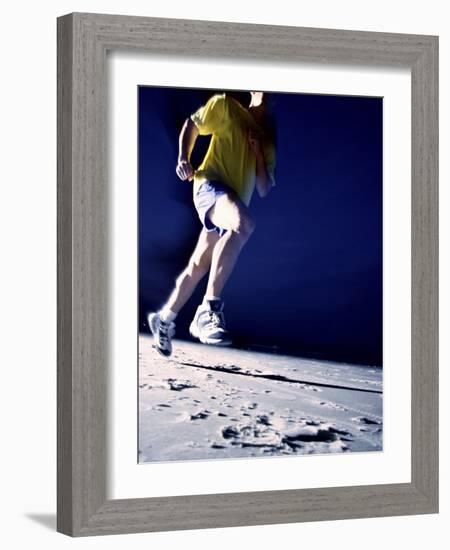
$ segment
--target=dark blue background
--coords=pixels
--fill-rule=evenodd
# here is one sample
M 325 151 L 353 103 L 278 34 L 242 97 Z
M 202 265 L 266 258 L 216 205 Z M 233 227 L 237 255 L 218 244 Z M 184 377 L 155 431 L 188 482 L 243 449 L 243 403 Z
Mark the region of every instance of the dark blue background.
M 256 230 L 242 253 L 224 292 L 227 322 L 238 346 L 272 346 L 282 352 L 369 364 L 382 365 L 382 99 L 355 97 L 276 93 L 273 111 L 277 122 L 277 185 L 263 201 L 255 193 L 250 206 L 256 220 Z M 192 204 L 192 184 L 179 181 L 175 173 L 179 132 L 185 119 L 210 97 L 214 91 L 147 87 L 139 87 L 139 285 L 140 330 L 146 330 L 146 312 L 161 307 L 170 292 L 175 278 L 187 262 L 201 228 Z M 177 336 L 189 338 L 187 328 L 205 288 L 206 279 L 177 318 Z M 203 137 L 198 139 L 192 163 L 197 166 L 206 150 L 209 138 Z M 234 93 L 235 97 L 247 105 L 251 96 L 247 93 Z

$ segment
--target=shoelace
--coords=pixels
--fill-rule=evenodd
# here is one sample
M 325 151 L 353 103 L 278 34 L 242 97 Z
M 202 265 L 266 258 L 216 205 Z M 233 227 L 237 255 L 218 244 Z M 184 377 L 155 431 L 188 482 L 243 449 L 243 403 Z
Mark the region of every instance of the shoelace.
M 225 326 L 224 320 L 221 314 L 214 312 L 210 311 L 209 314 L 209 322 L 212 324 L 213 328 L 224 328 Z
M 174 328 L 168 324 L 162 321 L 160 321 L 159 328 L 159 337 L 160 341 L 163 345 L 167 345 L 169 341 L 169 334 L 174 337 L 175 332 Z
M 159 327 L 159 338 L 161 343 L 165 345 L 168 343 L 168 333 L 166 325 L 163 323 L 161 323 Z

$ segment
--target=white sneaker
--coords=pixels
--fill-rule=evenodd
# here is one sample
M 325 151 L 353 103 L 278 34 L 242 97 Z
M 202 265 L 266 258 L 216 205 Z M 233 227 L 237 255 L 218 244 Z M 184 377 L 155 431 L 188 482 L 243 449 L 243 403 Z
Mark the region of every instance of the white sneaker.
M 225 321 L 223 311 L 224 303 L 220 300 L 208 300 L 206 305 L 202 304 L 198 308 L 189 329 L 190 333 L 193 337 L 198 339 L 205 344 L 224 346 L 231 345 L 232 342 L 229 334 L 225 326 Z
M 160 317 L 159 313 L 150 313 L 147 318 L 149 327 L 153 335 L 155 342 L 155 347 L 160 354 L 167 357 L 171 355 L 172 351 L 172 345 L 171 340 L 175 334 L 175 322 L 165 323 Z

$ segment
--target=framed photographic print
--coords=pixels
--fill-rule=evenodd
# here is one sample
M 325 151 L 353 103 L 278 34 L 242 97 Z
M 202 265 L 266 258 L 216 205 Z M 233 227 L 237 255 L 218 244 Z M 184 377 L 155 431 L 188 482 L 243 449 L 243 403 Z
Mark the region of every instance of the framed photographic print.
M 141 86 L 138 91 L 139 127 L 139 412 L 139 462 L 289 455 L 356 451 L 382 451 L 382 98 L 370 97 L 208 90 Z M 249 125 L 267 134 L 252 149 Z M 192 184 L 184 170 L 195 170 Z M 253 177 L 261 162 L 260 181 Z M 171 338 L 176 326 L 179 339 Z M 182 158 L 192 148 L 189 158 Z
M 58 20 L 58 531 L 75 536 L 409 514 L 434 513 L 438 508 L 437 371 L 437 37 L 87 14 L 69 14 Z

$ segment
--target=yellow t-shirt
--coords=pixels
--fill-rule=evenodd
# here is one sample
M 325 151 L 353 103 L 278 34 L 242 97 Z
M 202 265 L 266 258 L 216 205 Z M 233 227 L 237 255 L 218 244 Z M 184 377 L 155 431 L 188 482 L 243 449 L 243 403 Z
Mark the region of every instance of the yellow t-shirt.
M 266 163 L 266 170 L 274 185 L 275 183 L 274 173 L 275 167 L 275 151 L 273 143 L 267 138 L 250 113 L 239 102 L 223 93 L 212 96 L 205 105 L 201 107 L 190 117 L 198 129 L 200 135 L 212 135 L 208 150 L 194 177 L 194 195 L 205 180 L 217 180 L 231 187 L 246 205 L 249 204 L 255 185 L 255 176 L 256 160 L 248 142 L 248 130 L 252 129 L 260 139 Z

